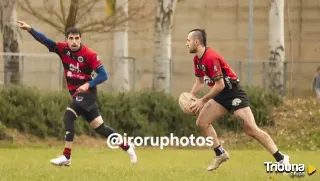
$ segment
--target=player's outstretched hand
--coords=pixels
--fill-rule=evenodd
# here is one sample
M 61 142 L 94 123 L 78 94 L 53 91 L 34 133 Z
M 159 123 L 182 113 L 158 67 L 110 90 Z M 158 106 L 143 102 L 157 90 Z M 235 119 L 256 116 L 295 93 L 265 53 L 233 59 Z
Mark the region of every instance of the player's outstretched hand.
M 31 26 L 26 23 L 22 21 L 15 21 L 17 22 L 19 27 L 24 30 L 30 31 L 31 27 Z
M 195 99 L 197 100 L 193 103 L 194 104 L 190 106 L 191 112 L 195 114 L 201 113 L 200 112 L 204 106 L 205 103 L 200 99 Z

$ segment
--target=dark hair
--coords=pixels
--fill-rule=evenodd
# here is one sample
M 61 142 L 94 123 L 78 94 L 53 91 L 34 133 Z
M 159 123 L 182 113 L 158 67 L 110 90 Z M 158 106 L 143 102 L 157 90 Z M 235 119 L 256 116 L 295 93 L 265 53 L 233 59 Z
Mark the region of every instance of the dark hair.
M 317 69 L 318 72 L 320 69 L 320 65 Z
M 189 34 L 190 32 L 194 32 L 194 36 L 199 39 L 201 44 L 205 46 L 207 45 L 207 41 L 205 29 L 194 29 L 190 31 L 189 30 Z
M 79 34 L 80 38 L 81 37 L 81 33 L 80 29 L 73 27 L 71 27 L 67 29 L 65 35 L 67 39 L 68 37 L 68 35 L 71 34 Z

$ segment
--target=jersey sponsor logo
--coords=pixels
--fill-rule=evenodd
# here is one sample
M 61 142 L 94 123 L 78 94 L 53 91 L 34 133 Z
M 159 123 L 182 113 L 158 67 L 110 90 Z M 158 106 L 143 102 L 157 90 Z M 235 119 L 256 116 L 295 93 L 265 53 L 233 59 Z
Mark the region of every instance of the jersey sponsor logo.
M 68 71 L 67 73 L 67 77 L 70 77 L 70 79 L 73 75 L 71 71 Z
M 197 63 L 196 66 L 198 70 L 203 70 L 201 71 L 207 72 L 207 67 L 205 65 Z
M 205 75 L 203 78 L 204 81 L 207 85 L 212 84 L 214 83 L 212 79 L 211 79 L 207 76 Z
M 74 74 L 70 71 L 67 72 L 67 77 L 72 78 L 74 78 L 82 80 L 86 79 L 86 77 L 82 75 L 76 74 Z
M 79 63 L 76 64 L 78 65 L 69 64 L 69 70 L 73 72 L 81 72 L 81 71 L 79 67 Z

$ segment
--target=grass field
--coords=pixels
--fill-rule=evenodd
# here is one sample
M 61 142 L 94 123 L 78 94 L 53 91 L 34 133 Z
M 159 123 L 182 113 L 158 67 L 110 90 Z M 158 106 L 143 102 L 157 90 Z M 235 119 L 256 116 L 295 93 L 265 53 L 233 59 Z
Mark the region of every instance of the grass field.
M 165 150 L 153 149 L 137 148 L 138 161 L 138 165 L 131 165 L 126 154 L 120 150 L 113 150 L 106 148 L 95 148 L 77 147 L 76 145 L 72 151 L 73 158 L 71 167 L 57 167 L 50 164 L 49 160 L 62 152 L 61 148 L 0 148 L 0 181 L 38 181 L 42 180 L 55 181 L 114 181 L 118 180 L 125 181 L 142 181 L 146 180 L 151 181 L 155 180 L 164 181 L 170 180 L 175 181 L 203 181 L 207 180 L 226 181 L 263 181 L 268 180 L 280 181 L 291 180 L 320 181 L 320 176 L 317 172 L 311 176 L 307 175 L 302 178 L 293 178 L 278 174 L 267 174 L 263 161 L 270 161 L 274 162 L 273 157 L 263 150 L 249 151 L 244 151 L 228 150 L 230 154 L 231 159 L 223 164 L 216 172 L 206 172 L 207 166 L 213 157 L 213 152 L 209 150 L 173 149 L 163 149 Z M 313 164 L 316 168 L 320 166 L 320 157 L 318 152 L 285 152 L 290 154 L 292 163 Z

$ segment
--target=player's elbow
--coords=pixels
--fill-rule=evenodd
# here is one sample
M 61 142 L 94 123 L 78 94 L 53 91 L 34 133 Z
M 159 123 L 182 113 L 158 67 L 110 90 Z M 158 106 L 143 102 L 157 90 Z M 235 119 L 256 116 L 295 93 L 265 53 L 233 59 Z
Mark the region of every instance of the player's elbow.
M 202 86 L 204 85 L 204 81 L 202 77 L 198 77 L 196 80 L 197 83 Z
M 108 80 L 108 74 L 106 73 L 105 72 L 104 81 Z
M 222 77 L 221 79 L 219 79 L 216 83 L 216 87 L 220 90 L 218 91 L 222 91 L 225 87 L 224 81 Z
M 225 88 L 225 84 L 223 82 L 223 84 L 219 86 L 219 90 L 221 91 Z
M 103 81 L 109 80 L 108 79 L 108 75 L 106 71 L 102 71 L 102 75 L 101 76 Z
M 98 74 L 100 78 L 101 77 L 102 82 L 103 82 L 107 80 L 108 80 L 108 75 L 104 67 L 100 67 L 98 70 Z

